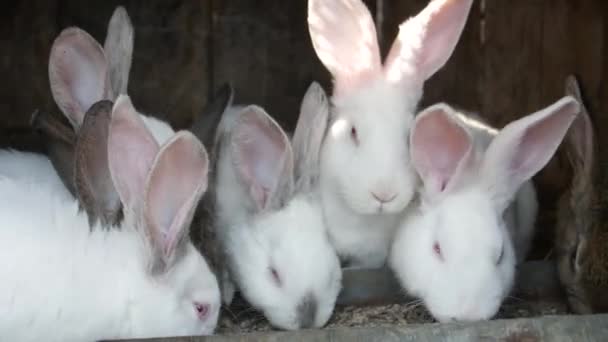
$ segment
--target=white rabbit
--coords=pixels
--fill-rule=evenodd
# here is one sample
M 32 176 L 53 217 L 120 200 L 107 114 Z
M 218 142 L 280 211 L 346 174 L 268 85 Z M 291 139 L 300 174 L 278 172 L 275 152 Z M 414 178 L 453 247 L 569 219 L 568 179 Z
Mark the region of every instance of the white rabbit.
M 256 106 L 232 107 L 224 114 L 217 132 L 216 204 L 218 233 L 224 246 L 230 278 L 248 301 L 265 315 L 273 326 L 284 329 L 310 328 L 323 326 L 331 316 L 341 285 L 341 271 L 338 258 L 327 237 L 319 201 L 316 193 L 319 151 L 328 118 L 328 103 L 322 88 L 313 82 L 304 98 L 293 140 L 293 149 L 283 130 L 262 108 Z M 224 285 L 225 301 L 231 302 L 230 283 Z
M 458 113 L 446 104 L 437 104 L 426 109 L 417 116 L 410 137 L 410 157 L 423 182 L 420 207 L 402 222 L 392 246 L 389 264 L 407 292 L 422 299 L 433 316 L 439 321 L 488 319 L 494 316 L 512 287 L 516 264 L 525 258 L 533 231 L 537 210 L 535 192 L 531 179 L 552 157 L 579 111 L 579 105 L 573 97 L 565 97 L 546 108 L 508 124 L 499 132 L 471 118 Z
M 400 26 L 398 35 L 385 62 L 381 62 L 376 32 L 371 15 L 361 0 L 308 0 L 308 24 L 313 45 L 318 57 L 334 77 L 334 89 L 331 101 L 333 105 L 329 127 L 322 149 L 320 181 L 323 207 L 331 238 L 342 259 L 359 266 L 377 267 L 385 263 L 394 231 L 405 209 L 412 199 L 419 181 L 408 157 L 408 136 L 417 106 L 423 92 L 423 83 L 444 65 L 452 53 L 462 32 L 473 0 L 433 0 L 418 15 L 403 22 Z
M 67 202 L 58 199 L 50 184 L 34 184 L 0 176 L 0 219 L 4 222 L 0 229 L 0 256 L 4 261 L 0 269 L 0 336 L 3 341 L 90 341 L 107 339 L 206 334 L 214 332 L 220 307 L 219 287 L 204 258 L 196 251 L 189 238 L 188 230 L 196 204 L 207 187 L 208 158 L 205 149 L 195 137 L 187 132 L 179 132 L 160 147 L 145 126 L 127 96 L 120 96 L 114 105 L 108 142 L 109 165 L 113 181 L 125 206 L 125 217 L 120 228 L 107 231 L 96 229 L 89 232 L 86 214 L 80 212 L 76 201 Z

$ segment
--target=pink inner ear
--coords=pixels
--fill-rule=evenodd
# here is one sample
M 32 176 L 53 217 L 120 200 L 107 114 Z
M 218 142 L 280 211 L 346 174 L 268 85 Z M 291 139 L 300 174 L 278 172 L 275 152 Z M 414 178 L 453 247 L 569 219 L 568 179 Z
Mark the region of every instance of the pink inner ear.
M 54 99 L 76 129 L 80 126 L 87 110 L 96 102 L 109 97 L 108 68 L 104 53 L 101 47 L 92 37 L 82 30 L 74 28 L 70 28 L 63 31 L 61 35 L 57 38 L 53 46 L 49 63 L 49 76 Z
M 253 110 L 244 111 L 235 129 L 233 145 L 235 152 L 238 170 L 249 189 L 259 209 L 265 208 L 271 196 L 280 182 L 288 156 L 291 152 L 291 148 L 287 139 L 278 126 L 264 113 Z
M 454 178 L 466 158 L 470 154 L 471 146 L 470 137 L 463 128 L 454 121 L 443 107 L 435 107 L 420 114 L 412 131 L 411 146 L 412 162 L 423 180 L 427 189 L 437 193 L 445 191 L 448 185 Z
M 509 165 L 510 169 L 514 171 L 532 175 L 539 171 L 549 160 L 561 142 L 563 137 L 574 117 L 573 113 L 576 114 L 574 107 L 578 108 L 577 103 L 570 106 L 567 105 L 559 109 L 554 113 L 538 121 L 527 128 L 521 138 L 514 156 Z M 539 164 L 541 160 L 546 160 L 545 163 Z
M 145 214 L 148 219 L 147 222 L 158 247 L 162 249 L 165 257 L 170 258 L 183 234 L 188 231 L 191 215 L 196 207 L 202 194 L 207 188 L 208 159 L 207 154 L 201 143 L 192 134 L 185 132 L 180 132 L 162 148 L 153 165 L 148 180 L 145 202 L 146 203 Z
M 422 12 L 401 24 L 398 36 L 392 46 L 385 63 L 385 70 L 390 81 L 400 81 L 407 77 L 413 77 L 419 82 L 423 82 L 437 72 L 447 61 L 452 54 L 464 28 L 473 0 L 432 0 Z
M 334 76 L 336 83 L 336 90 L 341 91 L 346 91 L 360 84 L 364 81 L 379 74 L 381 70 L 380 55 L 374 23 L 366 6 L 359 0 L 308 0 L 308 24 L 313 46 L 319 58 Z
M 112 179 L 123 204 L 131 209 L 136 209 L 143 196 L 143 190 L 148 172 L 159 149 L 158 144 L 146 127 L 139 115 L 134 109 L 128 96 L 123 95 L 119 97 L 114 105 L 108 136 L 108 160 Z

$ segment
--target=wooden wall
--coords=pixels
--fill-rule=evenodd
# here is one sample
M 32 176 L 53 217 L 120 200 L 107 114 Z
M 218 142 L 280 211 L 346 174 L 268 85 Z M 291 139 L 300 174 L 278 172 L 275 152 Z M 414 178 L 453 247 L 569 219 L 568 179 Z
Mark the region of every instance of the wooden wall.
M 305 0 L 160 0 L 88 1 L 68 0 L 24 1 L 7 1 L 0 17 L 0 36 L 2 40 L 0 103 L 0 144 L 34 149 L 40 144 L 27 128 L 29 116 L 36 107 L 55 111 L 48 84 L 47 61 L 52 40 L 67 26 L 78 25 L 103 42 L 107 23 L 115 6 L 121 4 L 126 6 L 136 30 L 134 58 L 129 90 L 137 108 L 168 120 L 177 128 L 186 126 L 202 107 L 208 94 L 223 81 L 231 81 L 235 87 L 237 102 L 261 104 L 289 130 L 295 123 L 301 97 L 312 80 L 318 80 L 330 90 L 330 77 L 314 54 L 307 30 Z M 563 80 L 567 74 L 576 73 L 580 78 L 588 104 L 600 133 L 600 146 L 608 123 L 608 73 L 608 58 L 603 57 L 608 44 L 608 2 L 601 0 L 475 0 L 474 8 L 454 55 L 445 67 L 427 83 L 422 106 L 443 101 L 479 112 L 498 128 L 516 118 L 544 107 L 563 95 Z M 428 0 L 368 0 L 367 4 L 376 15 L 376 6 L 382 10 L 381 45 L 385 54 L 396 33 L 398 23 L 423 8 Z M 549 240 L 552 217 L 552 206 L 568 178 L 568 170 L 556 159 L 537 177 L 544 211 L 541 225 L 546 231 L 545 240 Z

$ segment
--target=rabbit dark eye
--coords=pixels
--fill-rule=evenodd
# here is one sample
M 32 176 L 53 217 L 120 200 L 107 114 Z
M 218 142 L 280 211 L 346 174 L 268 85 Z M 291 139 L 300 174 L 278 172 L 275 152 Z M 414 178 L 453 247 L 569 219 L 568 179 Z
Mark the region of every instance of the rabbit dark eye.
M 271 276 L 273 280 L 277 286 L 281 286 L 281 280 L 277 271 L 274 267 L 270 267 L 269 270 Z
M 358 134 L 357 135 L 357 130 L 354 125 L 353 127 L 352 125 L 351 130 L 351 138 L 355 144 L 356 145 L 360 144 L 359 143 Z
M 433 250 L 436 256 L 441 260 L 443 260 L 442 251 L 441 253 L 441 248 L 438 242 L 435 242 L 433 245 Z

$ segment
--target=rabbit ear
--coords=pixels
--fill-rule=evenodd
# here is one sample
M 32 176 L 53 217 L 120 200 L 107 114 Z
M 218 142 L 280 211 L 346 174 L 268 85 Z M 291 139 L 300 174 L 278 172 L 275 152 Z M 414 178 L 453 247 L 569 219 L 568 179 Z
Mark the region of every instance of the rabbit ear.
M 94 104 L 89 110 L 85 116 L 82 126 L 79 131 L 75 149 L 74 174 L 75 185 L 80 203 L 86 211 L 91 222 L 99 219 L 104 226 L 109 226 L 117 224 L 121 218 L 122 203 L 113 183 L 108 163 L 108 135 L 113 103 L 107 100 L 103 100 Z
M 115 10 L 109 22 L 106 39 L 104 45 L 104 49 L 109 66 L 109 78 L 114 98 L 122 94 L 127 94 L 129 74 L 131 66 L 134 41 L 134 30 L 130 19 L 124 6 L 118 6 Z
M 505 208 L 523 183 L 531 178 L 547 164 L 554 154 L 580 109 L 578 102 L 572 96 L 566 96 L 548 107 L 511 123 L 504 127 L 491 143 L 485 153 L 481 168 L 481 176 L 484 183 L 488 188 L 499 208 Z
M 440 103 L 427 108 L 417 116 L 410 137 L 410 151 L 412 162 L 424 183 L 424 189 L 429 195 L 434 196 L 454 188 L 460 179 L 472 157 L 472 139 L 468 133 L 456 120 L 454 110 L 446 104 Z
M 201 141 L 206 148 L 210 149 L 214 140 L 217 127 L 226 109 L 232 105 L 234 94 L 233 88 L 230 84 L 226 83 L 221 86 L 215 95 L 205 107 L 200 115 L 195 120 L 191 128 L 192 133 Z
M 411 78 L 418 82 L 424 82 L 440 69 L 447 61 L 453 52 L 466 23 L 468 15 L 472 6 L 473 0 L 432 0 L 418 15 L 407 20 L 400 25 L 398 35 L 392 46 L 385 63 L 386 76 L 390 81 L 397 82 Z
M 367 78 L 372 77 L 381 73 L 381 63 L 376 31 L 372 18 L 365 4 L 358 0 L 308 0 L 308 24 L 313 46 L 320 60 L 335 78 L 335 87 L 337 92 L 346 91 L 358 85 Z
M 42 111 L 36 110 L 32 115 L 30 123 L 33 129 L 42 133 L 45 137 L 45 141 L 48 157 L 61 180 L 71 194 L 76 198 L 77 196 L 74 181 L 74 161 L 76 138 L 73 129 L 65 117 L 59 117 Z
M 55 101 L 59 107 L 67 117 L 76 131 L 80 128 L 86 112 L 94 103 L 103 99 L 108 99 L 110 95 L 110 87 L 108 77 L 108 65 L 102 48 L 89 34 L 79 28 L 68 28 L 63 31 L 54 42 L 51 50 L 49 64 L 49 76 L 52 94 Z
M 326 94 L 321 86 L 317 82 L 313 82 L 309 87 L 302 101 L 300 114 L 296 126 L 292 142 L 294 157 L 294 172 L 297 192 L 307 192 L 311 190 L 318 180 L 320 151 L 329 118 L 329 104 Z
M 568 137 L 567 153 L 570 160 L 577 171 L 576 174 L 580 175 L 579 181 L 590 180 L 594 161 L 594 134 L 592 122 L 584 103 L 578 82 L 574 75 L 569 75 L 566 80 L 566 95 L 572 96 L 579 102 L 580 108 L 580 113 L 573 123 L 569 130 Z
M 185 243 L 189 241 L 188 234 L 195 210 L 200 199 L 207 188 L 208 182 L 207 176 L 209 163 L 207 153 L 203 146 L 197 138 L 189 132 L 180 131 L 163 146 L 154 161 L 149 174 L 144 200 L 144 216 L 146 229 L 156 252 L 153 269 L 165 272 L 177 261 L 177 257 L 186 254 L 179 251 L 185 247 Z
M 111 177 L 123 205 L 132 212 L 140 212 L 146 177 L 159 148 L 158 144 L 134 108 L 129 97 L 121 94 L 114 105 L 110 122 L 108 136 L 108 161 Z
M 262 108 L 252 105 L 243 109 L 235 124 L 231 144 L 232 155 L 239 178 L 245 186 L 258 211 L 281 208 L 293 190 L 293 154 L 287 137 L 279 126 Z

